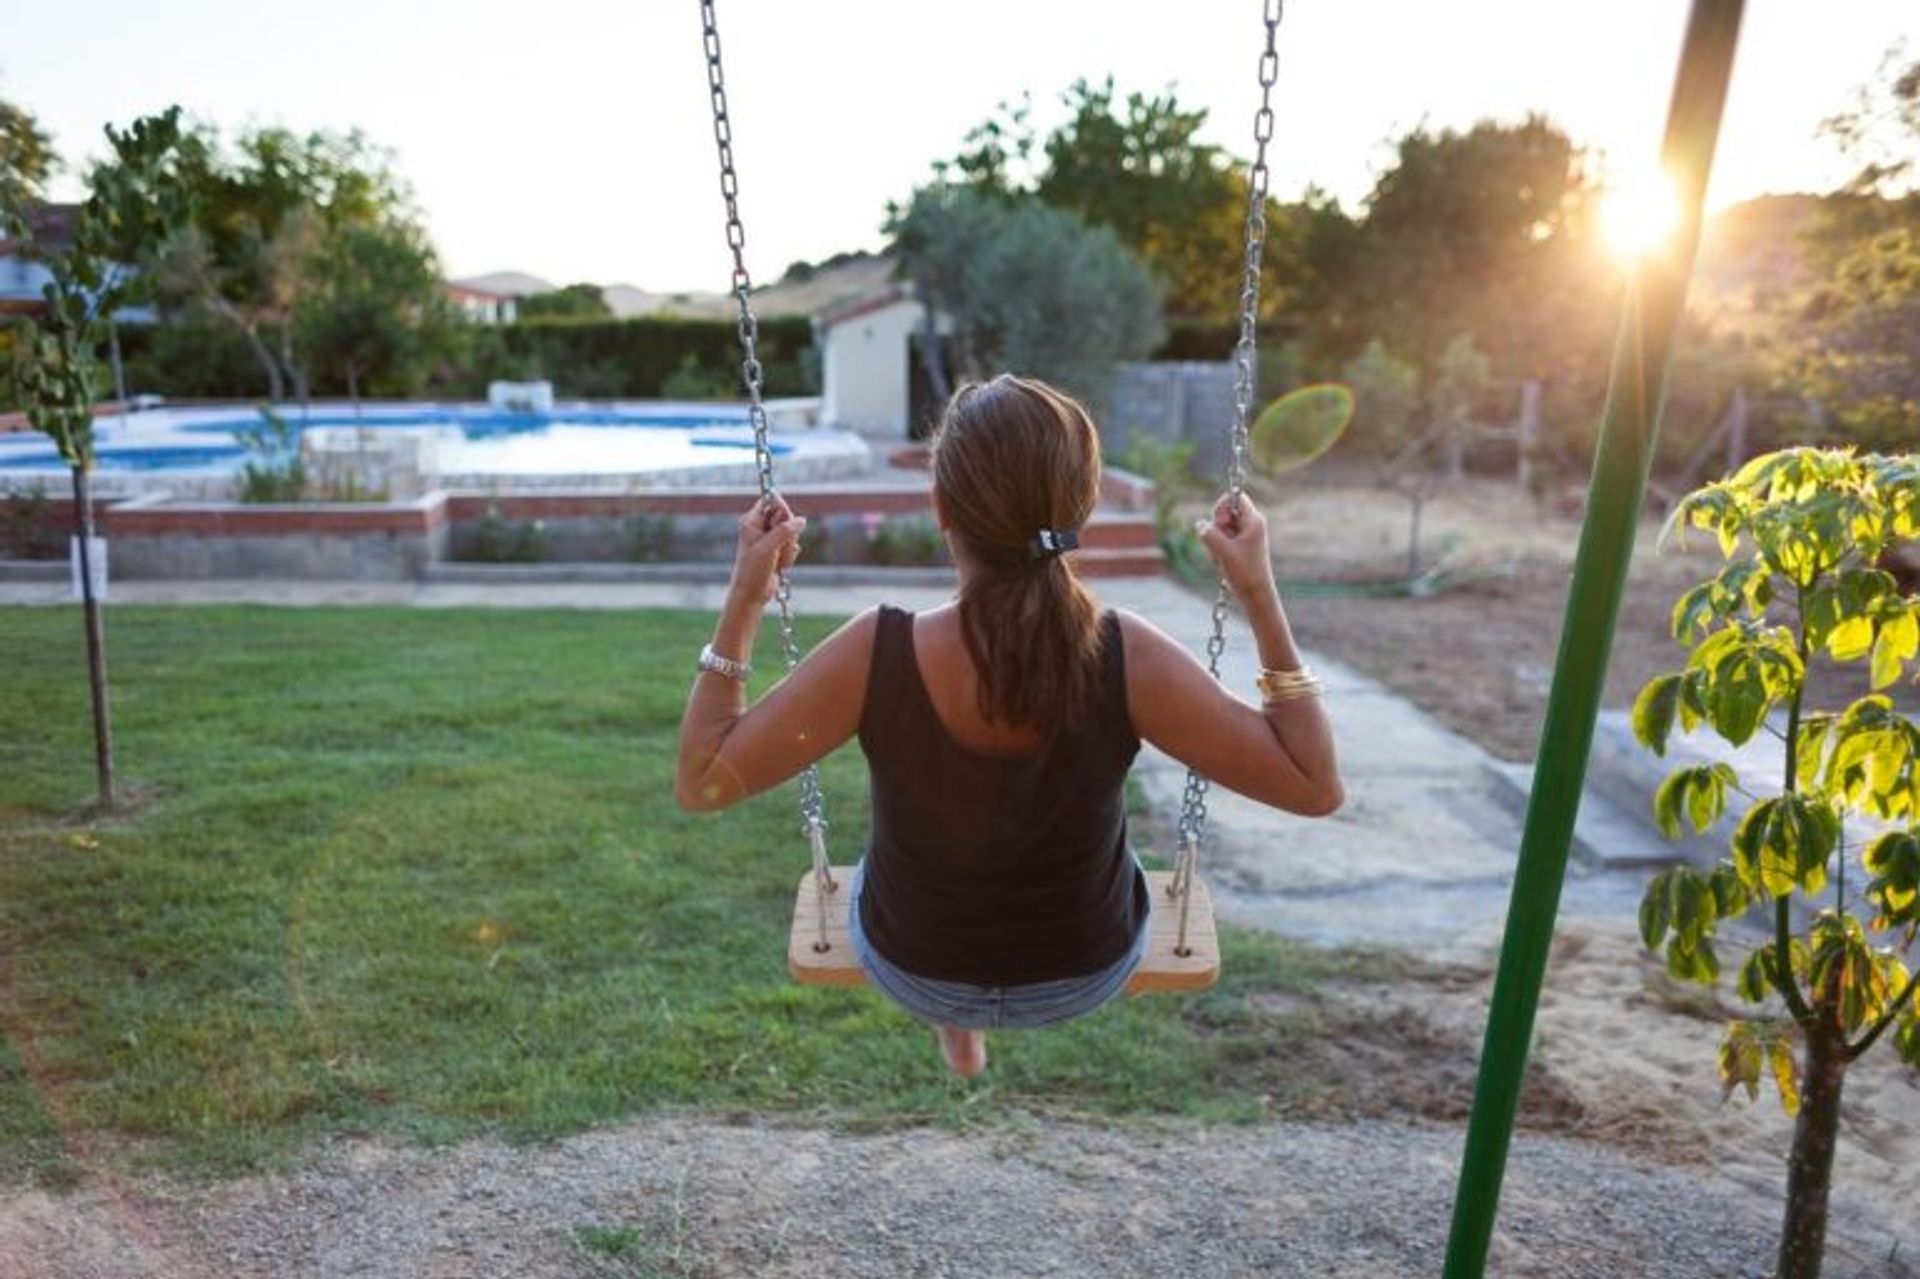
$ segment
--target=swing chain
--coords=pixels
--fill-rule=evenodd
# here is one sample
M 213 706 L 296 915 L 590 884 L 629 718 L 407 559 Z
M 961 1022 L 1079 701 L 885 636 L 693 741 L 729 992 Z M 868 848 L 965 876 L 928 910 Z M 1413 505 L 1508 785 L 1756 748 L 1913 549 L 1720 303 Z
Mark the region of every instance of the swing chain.
M 1254 120 L 1255 154 L 1249 173 L 1238 338 L 1235 349 L 1234 419 L 1231 425 L 1227 466 L 1227 488 L 1232 510 L 1237 512 L 1245 490 L 1249 419 L 1256 393 L 1257 335 L 1261 265 L 1267 228 L 1265 206 L 1270 184 L 1267 150 L 1276 125 L 1271 99 L 1278 75 L 1277 37 L 1283 14 L 1283 0 L 1264 0 L 1265 45 L 1259 62 L 1260 104 Z M 1208 779 L 1189 769 L 1177 828 L 1178 850 L 1169 892 L 1182 902 L 1175 951 L 1185 954 L 1192 880 L 1207 816 Z M 1230 601 L 1229 588 L 1223 574 L 1211 609 L 1211 632 L 1206 645 L 1209 673 L 1218 680 Z
M 757 355 L 758 324 L 750 303 L 751 281 L 745 261 L 745 230 L 738 209 L 738 179 L 733 160 L 731 131 L 714 0 L 700 0 L 710 97 L 720 166 L 720 184 L 726 210 L 726 237 L 733 261 L 731 291 L 738 309 L 737 329 L 742 351 L 742 379 L 748 395 L 748 418 L 752 430 L 759 491 L 763 506 L 770 506 L 777 497 L 767 415 L 763 400 L 763 367 Z M 821 837 L 827 825 L 816 765 L 808 765 L 799 777 L 802 826 L 812 848 L 814 872 L 823 892 L 834 888 Z M 783 658 L 788 673 L 797 667 L 800 658 L 791 609 L 791 584 L 785 569 L 777 571 L 775 593 Z

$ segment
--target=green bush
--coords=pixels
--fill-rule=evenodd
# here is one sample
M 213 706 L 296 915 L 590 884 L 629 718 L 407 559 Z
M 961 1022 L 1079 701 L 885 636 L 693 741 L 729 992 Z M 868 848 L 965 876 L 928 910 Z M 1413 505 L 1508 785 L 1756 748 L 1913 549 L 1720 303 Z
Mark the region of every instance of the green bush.
M 307 478 L 304 463 L 300 455 L 298 437 L 284 417 L 269 408 L 261 408 L 259 425 L 238 429 L 233 433 L 247 455 L 238 477 L 239 501 L 245 503 L 283 503 L 300 501 L 306 494 Z
M 629 557 L 638 562 L 658 562 L 670 559 L 675 528 L 675 521 L 672 515 L 641 512 L 633 515 L 626 521 Z
M 680 364 L 663 382 L 660 389 L 661 398 L 672 400 L 725 400 L 739 398 L 744 389 L 739 370 L 727 373 L 702 366 L 695 355 L 690 352 L 683 356 Z
M 565 398 L 740 398 L 740 357 L 736 325 L 729 320 L 639 318 L 628 320 L 544 320 L 497 327 L 462 324 L 419 385 L 407 390 L 465 398 L 482 398 L 490 381 L 548 379 Z M 191 315 L 160 325 L 120 329 L 129 391 L 178 398 L 257 398 L 266 395 L 266 376 L 236 329 L 215 320 Z M 819 390 L 819 363 L 813 350 L 811 322 L 805 317 L 779 317 L 760 321 L 758 345 L 767 396 L 811 395 Z M 334 394 L 332 384 L 315 382 L 316 393 Z
M 547 557 L 547 537 L 544 521 L 509 521 L 502 516 L 497 503 L 489 502 L 488 508 L 476 527 L 466 558 L 484 563 L 539 563 Z
M 927 566 L 946 562 L 946 543 L 934 521 L 930 517 L 918 516 L 908 518 L 881 521 L 874 529 L 868 545 L 868 560 L 875 565 Z
M 1355 404 L 1353 424 L 1348 433 L 1350 441 L 1361 451 L 1382 457 L 1393 457 L 1416 436 L 1415 420 L 1420 404 L 1418 371 L 1413 365 L 1395 357 L 1378 338 L 1372 341 L 1342 369 L 1342 379 L 1353 392 Z
M 499 348 L 507 367 L 518 374 L 550 379 L 559 394 L 571 398 L 663 398 L 670 379 L 699 378 L 704 387 L 726 386 L 729 397 L 737 397 L 740 356 L 736 326 L 730 321 L 648 318 L 613 321 L 553 321 L 505 326 L 498 330 Z M 812 343 L 812 325 L 805 316 L 761 320 L 758 331 L 758 353 L 764 369 L 763 391 L 770 396 L 808 395 L 818 390 L 806 353 Z M 477 363 L 463 372 L 474 393 L 483 392 L 487 381 L 504 374 Z
M 1135 430 L 1129 434 L 1127 445 L 1113 457 L 1115 466 L 1152 481 L 1155 487 L 1156 503 L 1156 526 L 1163 541 L 1174 529 L 1174 509 L 1183 496 L 1200 492 L 1191 470 L 1195 443 L 1190 440 L 1166 442 Z
M 265 399 L 269 389 L 267 375 L 238 329 L 230 324 L 194 312 L 158 325 L 122 325 L 119 330 L 125 380 L 130 394 L 156 394 L 172 398 Z
M 61 557 L 63 539 L 53 523 L 50 505 L 44 487 L 36 483 L 29 489 L 9 493 L 0 504 L 0 548 L 9 558 L 28 559 L 51 559 Z

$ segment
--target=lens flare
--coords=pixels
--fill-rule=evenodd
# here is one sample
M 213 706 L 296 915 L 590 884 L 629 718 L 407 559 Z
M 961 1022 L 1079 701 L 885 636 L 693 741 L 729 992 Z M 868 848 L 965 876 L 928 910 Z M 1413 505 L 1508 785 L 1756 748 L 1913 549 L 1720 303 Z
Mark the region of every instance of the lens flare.
M 1678 200 L 1670 181 L 1656 170 L 1629 176 L 1610 188 L 1601 201 L 1600 220 L 1603 236 L 1615 255 L 1626 261 L 1636 260 L 1663 246 L 1673 234 L 1679 223 Z

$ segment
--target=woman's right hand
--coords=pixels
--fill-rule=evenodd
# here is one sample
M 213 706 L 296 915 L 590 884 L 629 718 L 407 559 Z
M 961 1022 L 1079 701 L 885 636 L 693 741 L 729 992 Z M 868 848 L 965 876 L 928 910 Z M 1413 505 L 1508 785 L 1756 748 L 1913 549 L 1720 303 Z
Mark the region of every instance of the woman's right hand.
M 782 497 L 777 494 L 758 502 L 740 517 L 736 556 L 730 591 L 753 603 L 764 604 L 771 601 L 777 588 L 778 575 L 792 565 L 798 557 L 800 539 L 807 523 L 806 518 L 795 515 Z
M 1196 534 L 1230 587 L 1244 605 L 1274 589 L 1266 519 L 1243 492 L 1236 500 L 1232 494 L 1223 494 L 1216 504 L 1211 517 L 1196 522 Z

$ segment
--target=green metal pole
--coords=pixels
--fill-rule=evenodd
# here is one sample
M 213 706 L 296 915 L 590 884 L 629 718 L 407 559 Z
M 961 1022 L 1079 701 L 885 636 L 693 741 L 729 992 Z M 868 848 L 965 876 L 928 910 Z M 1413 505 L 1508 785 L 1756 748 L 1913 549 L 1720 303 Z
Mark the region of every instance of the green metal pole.
M 1507 919 L 1458 1186 L 1444 1273 L 1446 1279 L 1478 1279 L 1483 1275 L 1610 649 L 1658 428 L 1673 334 L 1683 308 L 1699 236 L 1702 206 L 1721 119 L 1744 0 L 1693 0 L 1661 150 L 1663 171 L 1674 186 L 1681 220 L 1669 247 L 1644 259 L 1626 290 L 1604 415 Z

